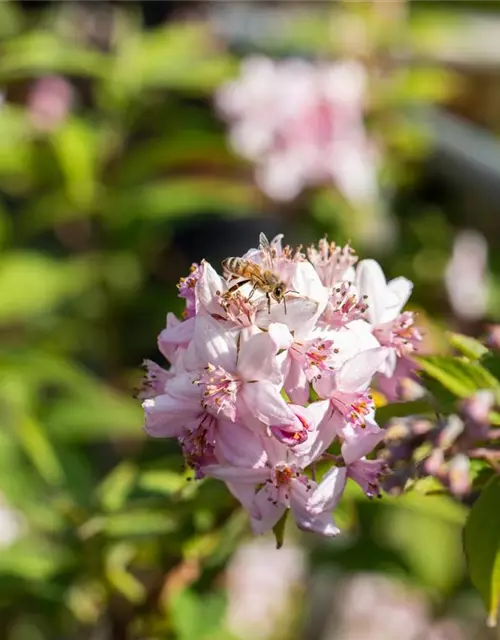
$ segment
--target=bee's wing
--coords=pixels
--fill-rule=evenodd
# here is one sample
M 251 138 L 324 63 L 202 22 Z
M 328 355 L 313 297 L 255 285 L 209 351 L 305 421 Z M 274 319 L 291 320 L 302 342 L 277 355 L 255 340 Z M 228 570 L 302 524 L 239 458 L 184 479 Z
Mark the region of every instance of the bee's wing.
M 261 232 L 259 236 L 260 250 L 262 251 L 264 258 L 264 263 L 267 269 L 272 270 L 274 265 L 273 255 L 273 251 L 266 235 Z
M 247 277 L 251 279 L 256 284 L 265 285 L 266 281 L 263 275 L 261 268 L 256 264 L 249 261 L 245 270 Z

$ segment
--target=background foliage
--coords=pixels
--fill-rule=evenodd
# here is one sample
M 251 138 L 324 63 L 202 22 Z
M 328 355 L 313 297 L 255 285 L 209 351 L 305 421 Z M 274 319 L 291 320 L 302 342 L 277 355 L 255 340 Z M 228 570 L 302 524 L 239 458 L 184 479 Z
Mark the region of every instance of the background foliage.
M 246 6 L 253 16 L 242 39 L 237 20 L 223 22 L 220 3 L 179 3 L 166 17 L 133 3 L 0 3 L 0 87 L 4 97 L 0 112 L 0 405 L 0 485 L 2 510 L 0 520 L 0 637 L 15 640 L 67 638 L 230 638 L 225 611 L 232 594 L 225 581 L 225 566 L 248 533 L 246 520 L 220 482 L 189 482 L 174 444 L 147 440 L 141 431 L 142 411 L 133 391 L 140 383 L 142 358 L 156 356 L 155 340 L 168 310 L 181 311 L 174 284 L 195 259 L 219 260 L 251 247 L 261 230 L 269 234 L 284 230 L 289 241 L 310 240 L 326 232 L 340 241 L 350 238 L 361 254 L 378 257 L 391 275 L 404 275 L 415 281 L 414 305 L 420 310 L 429 350 L 451 352 L 443 327 L 479 334 L 498 316 L 500 264 L 493 255 L 487 281 L 489 304 L 480 318 L 459 317 L 448 300 L 442 278 L 458 227 L 477 226 L 496 249 L 490 190 L 475 199 L 477 187 L 442 165 L 449 151 L 433 111 L 437 104 L 483 127 L 482 135 L 492 141 L 500 126 L 484 109 L 482 71 L 446 58 L 469 24 L 445 3 L 327 3 L 314 9 L 278 2 L 278 28 L 264 28 L 258 17 L 268 3 Z M 292 53 L 307 56 L 357 55 L 373 71 L 369 127 L 385 143 L 381 179 L 385 198 L 378 209 L 355 210 L 332 189 L 314 189 L 287 206 L 270 202 L 255 186 L 251 168 L 227 148 L 225 128 L 213 108 L 213 90 L 237 73 L 239 56 L 256 51 L 281 56 Z M 414 492 L 372 503 L 353 491 L 340 509 L 347 535 L 328 544 L 289 530 L 290 544 L 299 545 L 308 558 L 310 583 L 340 572 L 383 572 L 423 591 L 434 616 L 460 616 L 484 638 L 484 613 L 465 576 L 461 534 L 469 506 L 444 496 Z M 282 632 L 289 638 L 300 638 L 315 607 L 302 596 L 301 621 Z M 362 30 L 361 38 L 344 39 L 348 23 Z M 452 138 L 460 149 L 462 130 Z

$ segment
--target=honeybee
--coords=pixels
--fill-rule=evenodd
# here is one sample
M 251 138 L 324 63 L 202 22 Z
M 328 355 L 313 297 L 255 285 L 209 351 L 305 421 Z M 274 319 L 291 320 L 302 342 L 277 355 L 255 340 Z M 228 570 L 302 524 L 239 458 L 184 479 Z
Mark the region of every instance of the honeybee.
M 270 312 L 271 298 L 279 303 L 283 302 L 286 314 L 286 304 L 285 295 L 287 292 L 287 285 L 272 271 L 275 252 L 271 247 L 267 238 L 262 232 L 259 237 L 260 248 L 264 253 L 265 260 L 267 268 L 263 268 L 253 261 L 236 257 L 230 257 L 223 260 L 222 265 L 225 271 L 232 277 L 239 278 L 238 282 L 228 289 L 226 296 L 230 296 L 232 293 L 245 284 L 251 284 L 252 288 L 247 298 L 247 301 L 251 299 L 257 289 L 266 294 L 268 309 L 269 314 Z

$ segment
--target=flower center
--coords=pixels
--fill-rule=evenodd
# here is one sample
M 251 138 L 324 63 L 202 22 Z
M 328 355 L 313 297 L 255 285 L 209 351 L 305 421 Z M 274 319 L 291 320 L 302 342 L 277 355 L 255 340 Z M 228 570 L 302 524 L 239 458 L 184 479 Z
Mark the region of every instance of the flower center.
M 218 415 L 222 412 L 227 417 L 234 422 L 236 418 L 236 403 L 237 393 L 241 383 L 239 379 L 228 372 L 220 366 L 215 366 L 209 363 L 205 370 L 201 375 L 197 383 L 202 386 L 203 392 L 202 407 L 214 415 Z
M 355 398 L 340 395 L 336 395 L 331 401 L 334 406 L 344 417 L 351 425 L 363 428 L 365 427 L 365 417 L 371 413 L 374 409 L 372 397 L 367 392 L 365 393 L 356 394 Z
M 203 477 L 202 467 L 215 461 L 214 455 L 215 435 L 216 419 L 205 413 L 200 422 L 195 428 L 188 431 L 180 440 L 187 465 L 195 470 L 197 480 Z
M 336 326 L 341 325 L 363 317 L 368 307 L 365 295 L 360 300 L 351 283 L 347 282 L 342 282 L 332 290 L 327 307 L 323 315 L 322 320 L 328 324 Z
M 329 363 L 332 356 L 339 353 L 339 349 L 335 348 L 333 340 L 323 340 L 319 338 L 304 344 L 302 343 L 294 343 L 292 349 L 304 370 L 309 381 L 318 378 L 322 371 L 328 371 L 334 368 Z
M 418 343 L 422 340 L 422 336 L 415 324 L 415 316 L 413 312 L 403 312 L 393 321 L 376 328 L 374 334 L 381 344 L 394 348 L 400 357 L 411 353 L 417 349 Z

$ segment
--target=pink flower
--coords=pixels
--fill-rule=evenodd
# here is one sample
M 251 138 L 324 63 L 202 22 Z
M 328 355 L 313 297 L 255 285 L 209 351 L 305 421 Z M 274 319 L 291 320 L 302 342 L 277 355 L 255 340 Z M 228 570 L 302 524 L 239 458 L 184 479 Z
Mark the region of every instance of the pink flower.
M 30 119 L 36 128 L 45 131 L 50 131 L 54 129 L 65 120 L 72 105 L 74 95 L 74 91 L 70 83 L 62 77 L 58 76 L 50 76 L 37 80 L 31 88 L 28 98 L 28 110 Z
M 365 313 L 366 320 L 372 325 L 374 335 L 382 345 L 389 347 L 387 358 L 380 368 L 380 372 L 389 377 L 393 375 L 396 365 L 397 357 L 407 355 L 415 350 L 422 338 L 419 330 L 415 327 L 413 314 L 409 312 L 400 313 L 411 293 L 413 285 L 410 281 L 402 277 L 394 279 L 388 283 L 379 264 L 373 260 L 362 260 L 356 268 L 356 284 L 360 293 L 366 297 L 367 309 Z
M 251 516 L 252 527 L 255 533 L 262 533 L 273 527 L 281 517 L 287 508 L 290 508 L 299 528 L 329 536 L 337 535 L 339 531 L 332 519 L 331 513 L 342 494 L 346 478 L 346 468 L 332 467 L 319 484 L 309 479 L 295 463 L 270 455 L 266 466 L 258 468 L 239 468 L 214 465 L 205 467 L 204 471 L 206 475 L 230 482 L 241 491 L 248 491 L 247 496 L 251 499 L 246 503 Z
M 268 297 L 264 278 L 239 278 L 239 272 L 220 275 L 204 260 L 179 285 L 180 296 L 187 300 L 183 321 L 168 313 L 166 325 L 158 337 L 158 348 L 171 365 L 168 370 L 149 361 L 145 363 L 147 374 L 142 392 L 146 432 L 153 437 L 178 439 L 186 464 L 195 471 L 195 479 L 207 476 L 221 479 L 249 514 L 254 532 L 263 533 L 273 527 L 288 508 L 300 528 L 330 536 L 339 533 L 331 515 L 342 494 L 347 478 L 355 480 L 369 496 L 379 495 L 379 479 L 385 468 L 382 462 L 366 459 L 383 437 L 384 431 L 376 424 L 370 390 L 373 377 L 382 367 L 391 351 L 401 351 L 394 329 L 383 335 L 384 322 L 404 321 L 400 299 L 390 307 L 391 316 L 385 317 L 387 301 L 382 301 L 383 313 L 375 326 L 362 308 L 362 296 L 354 283 L 344 279 L 354 277 L 352 252 L 320 243 L 318 252 L 309 251 L 310 262 L 301 251 L 282 246 L 281 235 L 270 242 L 261 237 L 260 247 L 249 250 L 242 258 L 245 271 L 255 274 L 271 272 L 284 291 L 283 297 Z M 323 477 L 316 483 L 316 463 L 321 460 Z M 323 463 L 330 461 L 330 468 L 323 470 Z
M 243 61 L 239 78 L 221 87 L 216 96 L 216 104 L 222 116 L 231 124 L 230 137 L 231 143 L 236 152 L 256 163 L 256 175 L 259 186 L 272 198 L 279 200 L 292 200 L 307 186 L 333 181 L 345 198 L 358 203 L 369 203 L 378 200 L 378 191 L 376 161 L 373 146 L 366 133 L 363 115 L 367 74 L 359 62 L 344 61 L 333 64 L 315 64 L 297 59 L 276 62 L 262 56 L 254 56 Z
M 250 429 L 265 425 L 278 437 L 291 444 L 296 444 L 304 440 L 307 436 L 305 427 L 296 417 L 280 394 L 279 390 L 282 383 L 282 377 L 276 356 L 279 347 L 272 337 L 272 332 L 253 333 L 252 328 L 239 331 L 224 328 L 220 323 L 208 316 L 199 315 L 197 319 L 193 343 L 199 361 L 208 363 L 197 382 L 202 390 L 202 405 L 208 413 L 217 416 L 221 414 L 232 421 L 243 421 Z

